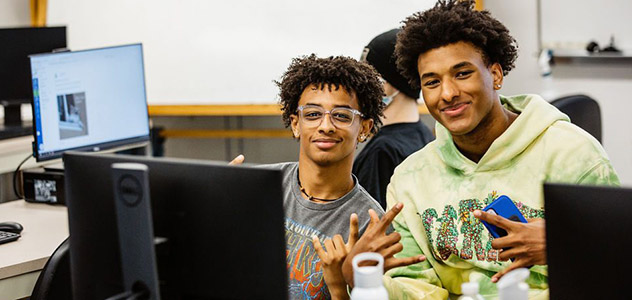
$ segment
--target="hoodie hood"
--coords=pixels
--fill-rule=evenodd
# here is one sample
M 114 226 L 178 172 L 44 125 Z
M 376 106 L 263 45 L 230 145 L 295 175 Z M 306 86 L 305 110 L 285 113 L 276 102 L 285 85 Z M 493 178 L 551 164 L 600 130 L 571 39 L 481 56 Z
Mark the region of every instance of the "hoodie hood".
M 466 174 L 476 172 L 488 171 L 511 166 L 511 161 L 518 156 L 555 122 L 562 121 L 570 122 L 570 119 L 556 108 L 537 95 L 526 94 L 508 97 L 500 96 L 501 103 L 506 109 L 519 114 L 515 121 L 494 141 L 478 163 L 472 161 L 459 152 L 454 143 L 450 132 L 438 122 L 436 123 L 437 147 L 439 157 L 449 166 Z

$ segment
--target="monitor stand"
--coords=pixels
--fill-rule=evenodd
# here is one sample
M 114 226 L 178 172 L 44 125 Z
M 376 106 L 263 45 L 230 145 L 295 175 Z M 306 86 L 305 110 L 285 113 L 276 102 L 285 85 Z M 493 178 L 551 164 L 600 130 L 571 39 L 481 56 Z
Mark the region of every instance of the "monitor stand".
M 45 165 L 43 166 L 44 170 L 49 171 L 55 171 L 64 172 L 64 166 L 63 161 L 57 163 Z
M 139 143 L 126 145 L 112 149 L 101 151 L 101 153 L 110 153 L 119 154 L 132 155 L 145 156 L 146 154 L 147 142 L 143 142 Z M 58 162 L 46 164 L 42 166 L 46 171 L 60 172 L 64 172 L 64 165 L 63 160 Z
M 22 121 L 21 114 L 21 103 L 18 103 L 3 101 L 0 103 L 4 108 L 4 124 L 0 124 L 0 140 L 25 136 L 32 135 L 33 131 L 32 122 L 28 121 Z

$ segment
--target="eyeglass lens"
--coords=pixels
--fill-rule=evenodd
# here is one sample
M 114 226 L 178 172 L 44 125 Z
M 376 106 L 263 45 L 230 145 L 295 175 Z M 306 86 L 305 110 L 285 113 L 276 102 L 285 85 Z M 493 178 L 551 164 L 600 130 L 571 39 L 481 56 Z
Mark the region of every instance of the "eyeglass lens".
M 322 108 L 317 106 L 307 106 L 302 108 L 302 119 L 309 125 L 319 125 L 322 121 L 325 114 L 330 113 L 330 119 L 335 126 L 340 127 L 349 127 L 353 123 L 355 115 L 351 109 L 345 108 L 335 108 L 330 111 L 326 111 Z

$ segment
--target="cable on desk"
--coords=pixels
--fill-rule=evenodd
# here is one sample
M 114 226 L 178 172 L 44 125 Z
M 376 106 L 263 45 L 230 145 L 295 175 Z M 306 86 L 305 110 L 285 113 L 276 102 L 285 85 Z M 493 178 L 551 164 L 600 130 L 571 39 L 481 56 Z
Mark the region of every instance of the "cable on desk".
M 150 293 L 148 290 L 142 290 L 138 291 L 126 291 L 108 298 L 105 300 L 140 300 L 149 299 Z
M 19 171 L 21 167 L 28 159 L 32 157 L 32 154 L 29 154 L 17 167 L 13 175 L 13 186 L 14 192 L 16 196 L 18 199 L 22 199 L 24 195 L 20 195 L 17 186 L 17 174 Z

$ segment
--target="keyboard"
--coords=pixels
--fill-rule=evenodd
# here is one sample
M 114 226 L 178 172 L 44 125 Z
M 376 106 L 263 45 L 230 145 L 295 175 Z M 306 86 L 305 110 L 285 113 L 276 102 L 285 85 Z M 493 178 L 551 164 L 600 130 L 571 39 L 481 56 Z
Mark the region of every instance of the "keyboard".
M 10 232 L 0 231 L 0 244 L 2 244 L 14 241 L 20 238 L 20 234 L 18 234 Z

